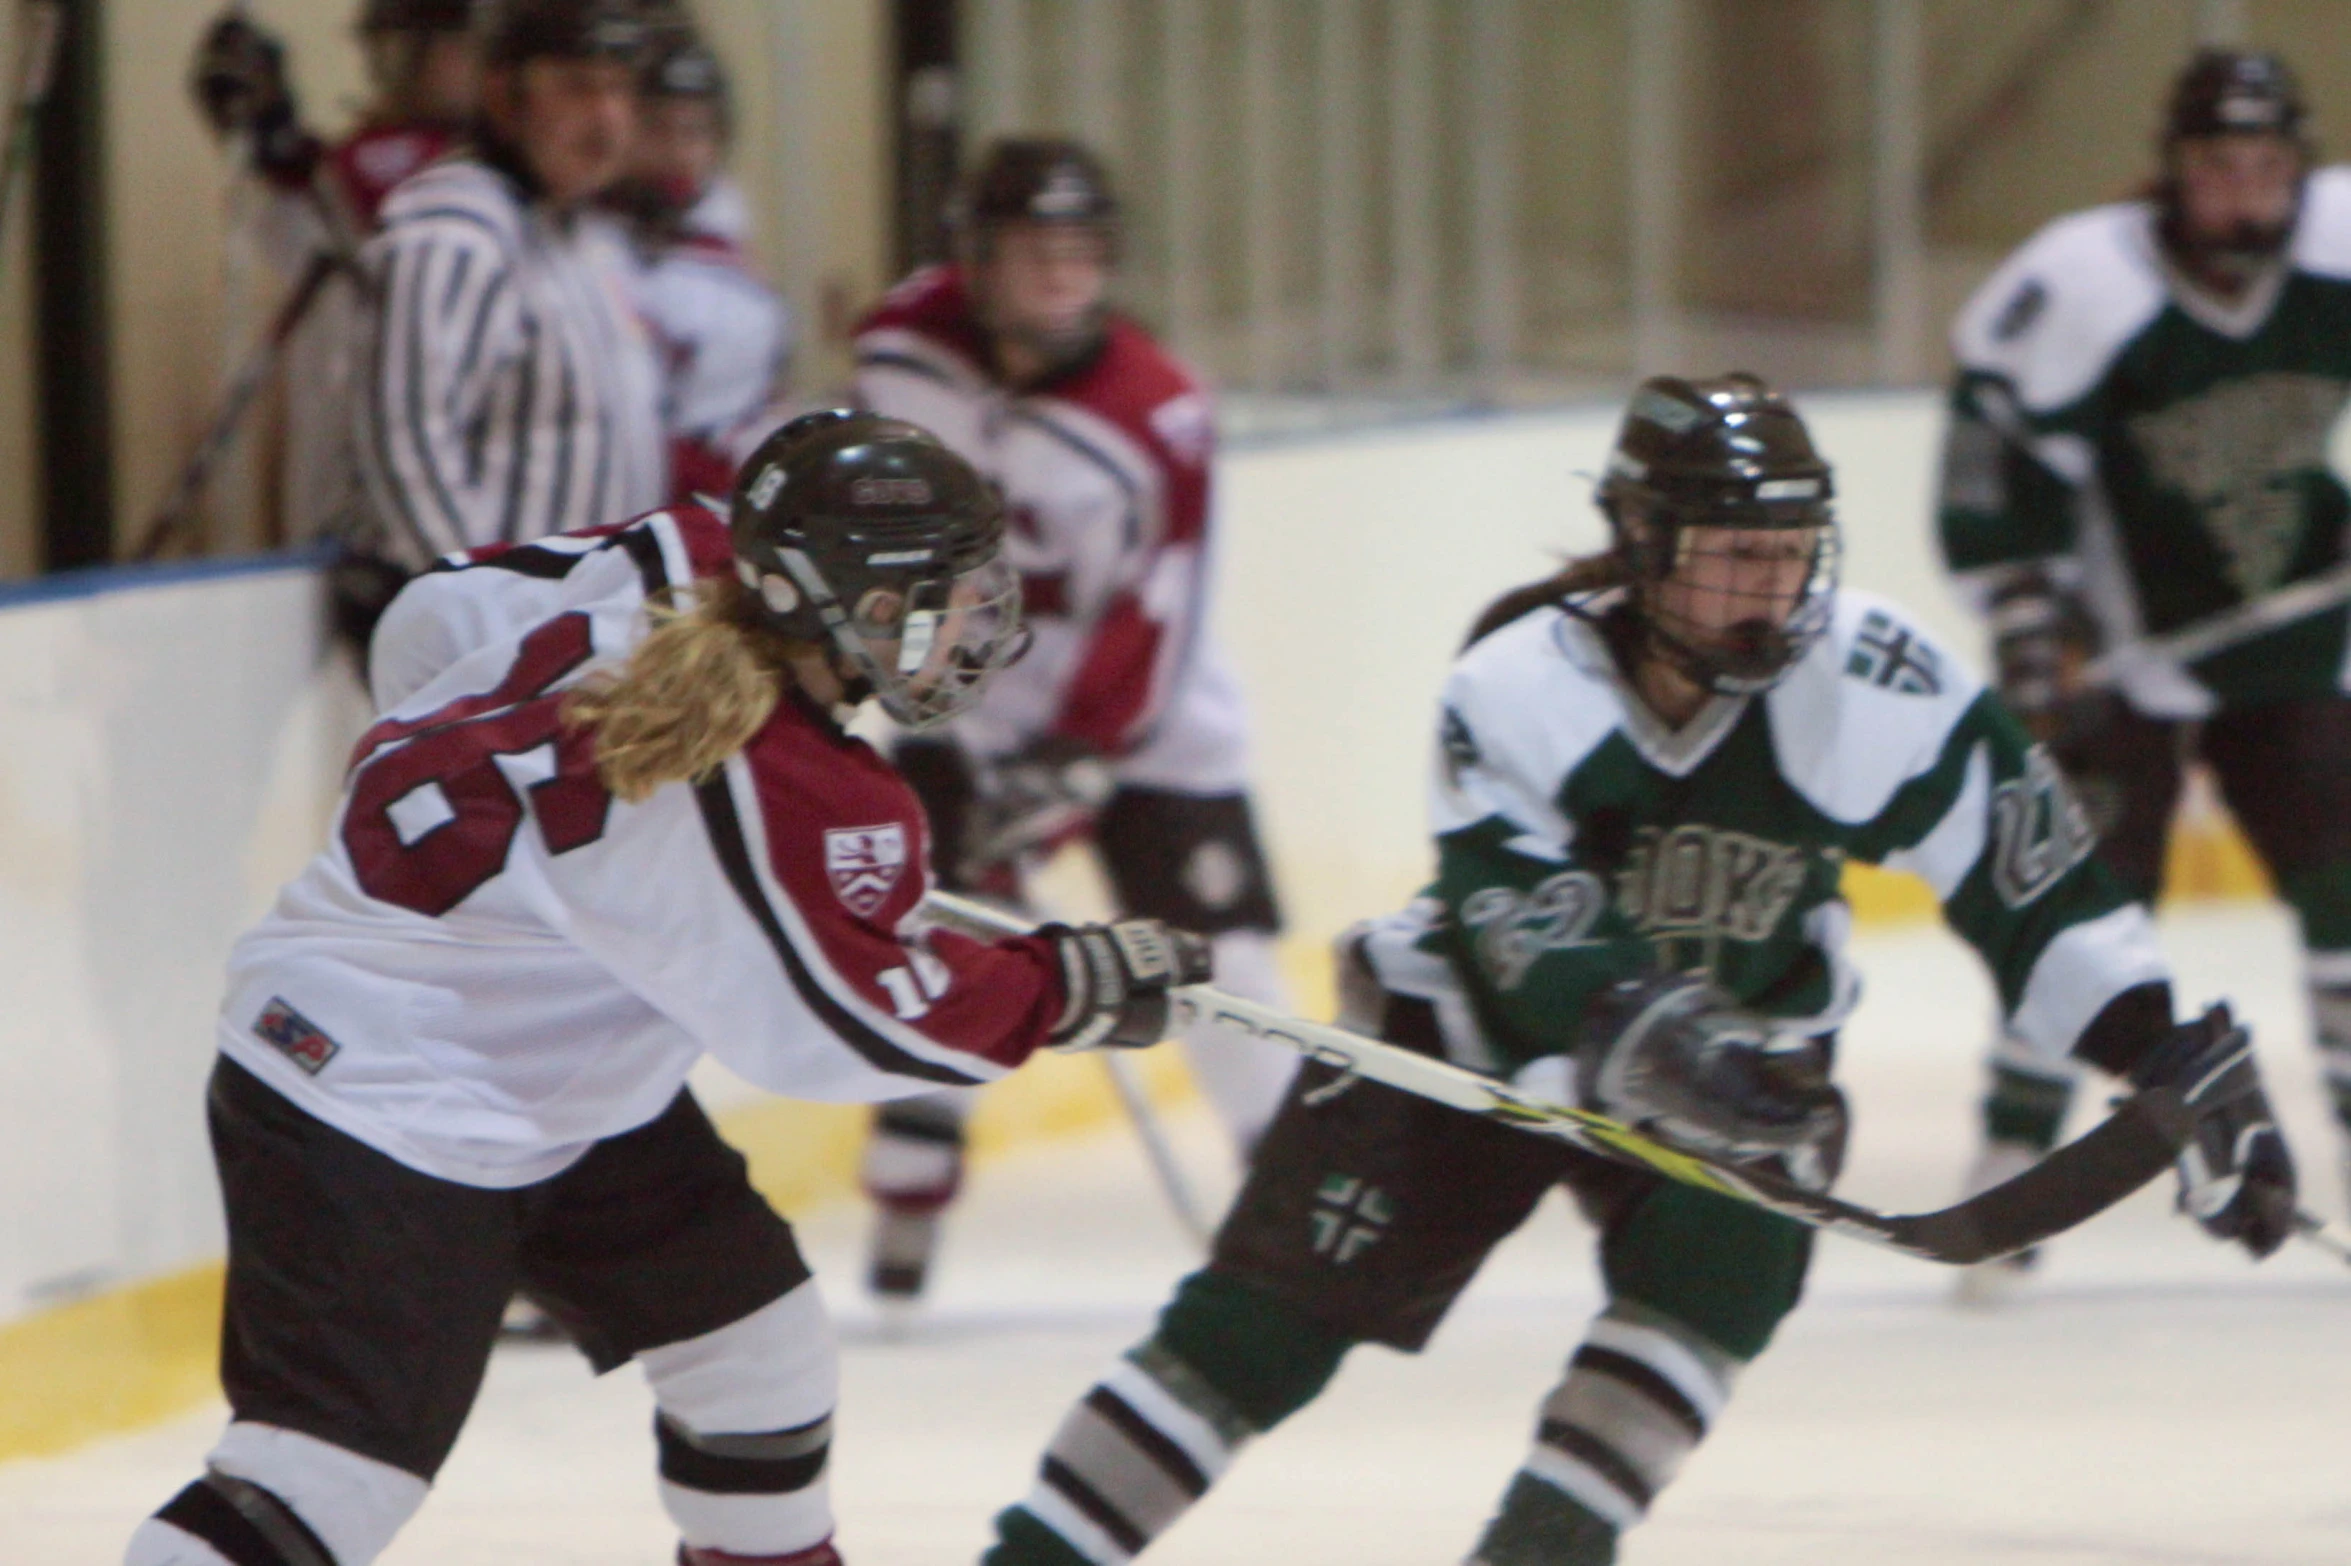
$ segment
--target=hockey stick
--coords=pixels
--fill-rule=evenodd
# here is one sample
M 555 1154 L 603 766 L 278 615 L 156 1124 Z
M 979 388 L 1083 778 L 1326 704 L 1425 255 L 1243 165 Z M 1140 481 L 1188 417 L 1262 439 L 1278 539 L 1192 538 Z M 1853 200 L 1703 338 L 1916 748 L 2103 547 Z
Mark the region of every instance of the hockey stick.
M 38 114 L 50 90 L 64 22 L 61 0 L 25 0 L 19 24 L 19 67 L 17 87 L 10 113 L 4 162 L 0 160 L 0 241 L 4 241 L 17 190 L 31 158 Z
M 2294 1231 L 2296 1236 L 2340 1261 L 2351 1264 L 2351 1226 L 2325 1219 L 2308 1210 L 2297 1208 L 2294 1218 Z
M 1206 986 L 1189 986 L 1174 992 L 1178 1018 L 1283 1046 L 1340 1073 L 1339 1081 L 1316 1091 L 1328 1095 L 1358 1077 L 1773 1211 L 1796 1221 L 1938 1263 L 1968 1265 L 2018 1251 L 2080 1224 L 2133 1193 L 2170 1166 L 2188 1138 L 2192 1121 L 2176 1088 L 2145 1089 L 2123 1100 L 2104 1122 L 2010 1180 L 1951 1207 L 1917 1214 L 1889 1214 L 1669 1146 L 1605 1116 L 1538 1098 L 1500 1080 L 1333 1026 L 1310 1022 Z M 1027 933 L 1030 923 L 954 894 L 932 893 L 930 906 L 959 924 L 1004 935 Z
M 1181 1226 L 1205 1252 L 1213 1229 L 1131 1061 L 1116 1052 L 1097 1052 L 1114 1093 L 1138 1139 L 1162 1193 Z M 1028 931 L 1033 923 L 977 901 L 946 893 L 935 893 L 931 900 L 935 911 L 953 923 L 961 924 L 982 937 Z
M 2265 633 L 2351 602 L 2351 561 L 2313 577 L 2174 630 L 2125 642 L 2089 661 L 2080 676 L 2088 684 L 2110 684 L 2131 668 L 2158 661 L 2186 664 L 2243 643 Z

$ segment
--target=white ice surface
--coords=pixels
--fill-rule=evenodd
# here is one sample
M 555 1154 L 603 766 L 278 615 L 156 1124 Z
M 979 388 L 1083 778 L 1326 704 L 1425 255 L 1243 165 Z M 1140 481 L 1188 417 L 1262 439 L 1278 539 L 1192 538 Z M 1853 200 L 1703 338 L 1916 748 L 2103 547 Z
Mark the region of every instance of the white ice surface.
M 2351 1562 L 2351 1272 L 2300 1246 L 2257 1270 L 2168 1212 L 2168 1190 L 2147 1193 L 2055 1248 L 2029 1291 L 1995 1314 L 1954 1310 L 1947 1272 L 1835 1239 L 1823 1243 L 1807 1302 L 1740 1388 L 1723 1423 L 1623 1552 L 1629 1566 L 2149 1562 L 2180 1566 Z M 854 1566 L 972 1561 L 993 1511 L 1024 1493 L 1038 1452 L 1069 1401 L 1145 1326 L 1188 1258 L 1128 1141 L 1115 1134 L 1028 1154 L 985 1170 L 955 1217 L 937 1300 L 902 1340 L 885 1342 L 855 1286 L 862 1217 L 849 1208 L 810 1214 L 802 1233 L 845 1323 L 845 1383 L 834 1474 L 843 1548 Z M 1555 1202 L 1503 1249 L 1422 1357 L 1360 1349 L 1322 1399 L 1244 1456 L 1230 1477 L 1149 1556 L 1165 1566 L 1250 1562 L 1340 1566 L 1459 1561 L 1522 1449 L 1532 1412 L 1598 1300 L 1587 1233 Z M 651 1491 L 647 1396 L 629 1371 L 595 1382 L 568 1350 L 502 1350 L 474 1418 L 426 1510 L 383 1559 L 406 1566 L 665 1566 L 672 1537 Z M 1845 1190 L 1889 1208 L 1940 1205 L 1968 1157 L 1987 999 L 1971 958 L 1940 934 L 1922 930 L 1863 941 L 1872 994 L 1844 1046 L 1860 1127 Z M 222 1416 L 217 1408 L 61 1459 L 0 1467 L 0 1563 L 67 1566 L 112 1562 L 135 1519 L 191 1477 Z M 2195 912 L 2165 921 L 2187 1003 L 2229 992 L 2253 1018 L 2316 1207 L 2341 1212 L 2340 1157 L 2319 1101 L 2288 922 L 2277 914 Z M 1214 1133 L 1188 1120 L 1181 1137 L 1196 1171 L 1216 1167 Z

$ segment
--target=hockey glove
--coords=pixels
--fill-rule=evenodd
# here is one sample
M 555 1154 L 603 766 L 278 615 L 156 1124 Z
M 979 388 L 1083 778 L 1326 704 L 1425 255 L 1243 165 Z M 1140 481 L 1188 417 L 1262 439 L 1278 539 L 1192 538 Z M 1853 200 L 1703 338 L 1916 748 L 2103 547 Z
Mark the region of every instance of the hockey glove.
M 1062 968 L 1065 998 L 1063 1010 L 1047 1037 L 1048 1046 L 1062 1051 L 1148 1047 L 1167 1036 L 1171 1007 L 1168 992 L 1174 988 L 1207 982 L 1211 973 L 1210 943 L 1204 938 L 1152 919 L 1128 919 L 1105 925 L 1046 924 L 1036 933 L 1052 940 Z
M 286 68 L 284 44 L 276 37 L 232 10 L 215 21 L 199 44 L 190 71 L 190 89 L 200 113 L 219 136 L 249 135 L 255 170 L 275 183 L 298 186 L 307 180 L 321 152 L 319 141 L 302 127 Z
M 2192 1134 L 2179 1159 L 2179 1203 L 2211 1236 L 2243 1245 L 2257 1260 L 2276 1251 L 2294 1231 L 2297 1187 L 2293 1163 L 2262 1086 L 2247 1029 L 2235 1023 L 2225 1003 L 2195 1021 L 2175 1026 L 2129 1073 L 2136 1087 L 2178 1087 L 2194 1118 Z
M 1022 855 L 1048 847 L 1089 826 L 1116 787 L 1102 759 L 1079 742 L 1049 737 L 978 770 L 961 876 L 976 882 Z
M 1771 1027 L 1704 978 L 1673 973 L 1623 981 L 1600 993 L 1587 1005 L 1583 1040 L 1573 1054 L 1581 1105 L 1693 1152 L 1735 1163 L 1759 1163 L 1810 1190 L 1826 1189 L 1841 1166 L 1849 1126 L 1845 1099 L 1826 1077 L 1820 1050 L 1774 1048 Z
M 2064 749 L 2092 741 L 2113 717 L 2115 698 L 2108 692 L 2082 684 L 2081 671 L 2097 650 L 2098 628 L 2077 596 L 2059 586 L 2038 566 L 2016 569 L 1992 591 L 1989 605 L 1995 684 L 2004 704 L 2022 720 L 2036 739 Z

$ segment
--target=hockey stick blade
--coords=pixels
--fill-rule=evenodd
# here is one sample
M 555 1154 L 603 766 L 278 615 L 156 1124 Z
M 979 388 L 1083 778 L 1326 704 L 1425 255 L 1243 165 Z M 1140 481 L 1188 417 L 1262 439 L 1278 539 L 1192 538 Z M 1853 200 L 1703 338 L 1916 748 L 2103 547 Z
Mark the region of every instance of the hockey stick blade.
M 1532 1096 L 1503 1081 L 1386 1042 L 1298 1018 L 1207 986 L 1191 986 L 1173 992 L 1177 1021 L 1278 1044 L 1333 1070 L 1338 1079 L 1313 1091 L 1330 1095 L 1361 1078 L 1769 1210 L 1804 1224 L 1945 1265 L 1970 1265 L 2029 1247 L 2086 1221 L 2138 1190 L 2171 1165 L 2188 1138 L 2190 1118 L 2176 1089 L 2146 1089 L 2123 1100 L 2104 1122 L 2010 1180 L 1951 1207 L 1915 1214 L 1890 1214 L 1807 1189 L 1754 1169 L 1731 1166 L 1663 1143 L 1605 1116 Z M 954 894 L 932 893 L 929 903 L 941 916 L 964 927 L 1005 935 L 1027 933 L 1031 923 Z
M 2297 1209 L 2294 1218 L 2294 1234 L 2300 1239 L 2340 1261 L 2351 1265 L 2351 1226 L 2325 1219 L 2307 1209 Z

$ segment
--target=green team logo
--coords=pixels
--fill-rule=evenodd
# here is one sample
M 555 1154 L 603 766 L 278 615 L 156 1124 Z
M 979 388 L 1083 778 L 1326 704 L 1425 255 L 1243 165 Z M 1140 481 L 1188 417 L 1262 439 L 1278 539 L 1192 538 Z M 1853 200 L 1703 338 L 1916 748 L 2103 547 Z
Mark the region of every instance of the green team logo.
M 2240 595 L 2251 597 L 2270 591 L 2284 580 L 2300 540 L 2303 511 L 2293 480 L 2297 473 L 2325 467 L 2327 438 L 2351 393 L 2351 383 L 2321 375 L 2278 372 L 2229 380 L 2196 397 L 2129 420 L 2128 427 L 2159 483 L 2187 495 L 2199 509 L 2203 524 L 2221 550 L 2230 579 Z
M 1641 828 L 1617 882 L 1617 906 L 1639 929 L 1659 935 L 1760 942 L 1770 938 L 1803 886 L 1808 866 L 1807 850 L 1741 832 L 1699 824 L 1685 824 L 1668 829 Z
M 2096 836 L 2085 811 L 2071 793 L 2055 761 L 2044 746 L 2036 745 L 2027 753 L 2023 775 L 1995 786 L 1991 804 L 1994 842 L 1990 876 L 1995 892 L 2008 907 L 2021 908 L 2037 900 L 2095 848 Z

